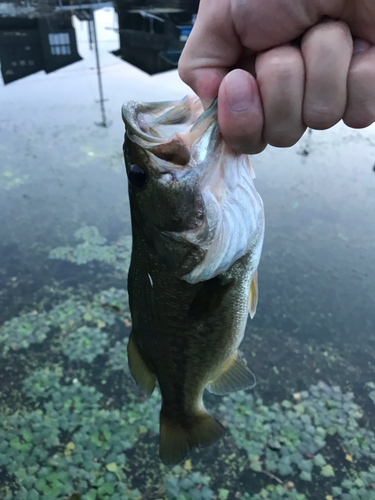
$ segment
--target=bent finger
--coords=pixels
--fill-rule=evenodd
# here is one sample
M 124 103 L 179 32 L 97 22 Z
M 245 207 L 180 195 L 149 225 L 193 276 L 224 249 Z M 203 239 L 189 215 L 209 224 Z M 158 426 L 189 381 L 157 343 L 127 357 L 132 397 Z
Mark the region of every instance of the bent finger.
M 375 121 L 375 46 L 361 40 L 354 41 L 355 52 L 349 69 L 348 80 L 348 96 L 347 107 L 344 116 L 344 121 L 347 126 L 354 128 L 363 128 L 368 126 Z
M 350 62 L 352 57 L 353 45 L 352 37 L 348 27 L 345 23 L 337 21 L 328 21 L 317 25 L 310 29 L 303 37 L 301 47 L 306 69 L 306 75 L 305 94 L 303 106 L 303 121 L 306 126 L 315 129 L 321 130 L 330 128 L 342 119 L 345 111 L 347 98 L 347 80 Z
M 302 107 L 304 92 L 304 63 L 300 49 L 291 46 L 281 46 L 262 53 L 256 59 L 256 70 L 257 80 L 263 106 L 264 118 L 263 137 L 266 142 L 273 146 L 280 147 L 288 147 L 294 145 L 301 137 L 306 129 L 302 121 Z

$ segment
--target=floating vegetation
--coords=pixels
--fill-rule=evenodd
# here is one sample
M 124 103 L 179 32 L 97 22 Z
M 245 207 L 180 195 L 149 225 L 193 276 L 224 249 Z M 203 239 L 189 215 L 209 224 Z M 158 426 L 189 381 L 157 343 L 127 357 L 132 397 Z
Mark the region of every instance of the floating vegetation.
M 122 340 L 117 342 L 113 347 L 109 349 L 107 366 L 108 365 L 112 371 L 124 371 L 125 373 L 129 373 L 128 363 L 127 356 L 127 345 L 128 339 L 127 337 Z
M 55 336 L 62 340 L 64 352 L 70 359 L 74 359 L 74 345 L 82 355 L 86 344 L 86 354 L 92 361 L 99 354 L 103 352 L 104 347 L 107 343 L 107 335 L 100 331 L 107 326 L 111 327 L 119 320 L 127 326 L 131 326 L 131 318 L 128 303 L 127 291 L 120 289 L 111 288 L 94 296 L 91 302 L 78 301 L 69 299 L 57 305 L 48 312 L 39 312 L 35 311 L 22 314 L 5 323 L 0 329 L 0 352 L 3 357 L 11 350 L 24 349 L 35 343 L 42 343 L 46 338 L 48 333 L 53 329 Z M 89 346 L 91 342 L 96 345 Z M 94 358 L 90 357 L 96 352 Z
M 361 409 L 354 401 L 351 393 L 342 393 L 339 387 L 330 387 L 322 382 L 311 387 L 309 391 L 304 391 L 295 395 L 296 402 L 285 401 L 268 406 L 264 405 L 261 399 L 255 399 L 253 395 L 246 393 L 236 393 L 225 398 L 219 408 L 228 422 L 231 435 L 237 447 L 247 453 L 250 469 L 256 472 L 264 471 L 283 477 L 298 474 L 301 480 L 310 482 L 317 474 L 326 478 L 335 477 L 335 469 L 329 457 L 324 455 L 328 447 L 328 438 L 335 439 L 346 455 L 354 461 L 364 457 L 375 461 L 375 435 L 373 431 L 360 426 L 359 421 L 363 415 Z
M 112 287 L 108 290 L 102 292 L 96 296 L 96 299 L 102 307 L 106 309 L 111 313 L 122 319 L 125 323 L 131 319 L 130 315 L 128 301 L 128 294 L 126 290 L 122 289 L 117 289 Z
M 8 191 L 14 188 L 24 184 L 26 183 L 29 177 L 27 174 L 17 176 L 15 173 L 10 170 L 6 169 L 1 173 L 0 178 L 0 185 L 3 189 Z
M 375 432 L 365 424 L 368 420 L 350 392 L 320 383 L 285 400 L 269 405 L 253 393 L 239 392 L 218 400 L 217 412 L 228 429 L 227 437 L 215 448 L 221 452 L 207 465 L 205 461 L 206 452 L 194 454 L 184 464 L 171 470 L 161 465 L 157 455 L 160 401 L 158 391 L 147 401 L 139 394 L 129 376 L 127 360 L 127 344 L 131 320 L 126 289 L 113 287 L 94 294 L 90 293 L 68 298 L 47 310 L 41 307 L 24 312 L 0 326 L 0 354 L 4 367 L 10 355 L 25 356 L 27 347 L 37 345 L 38 352 L 44 350 L 48 368 L 35 370 L 35 363 L 20 379 L 17 396 L 23 406 L 14 411 L 4 406 L 6 415 L 0 417 L 0 467 L 0 498 L 7 500 L 161 500 L 315 500 L 375 500 L 375 467 L 368 467 L 375 459 Z M 85 226 L 75 233 L 78 246 L 57 248 L 50 253 L 51 258 L 66 260 L 79 265 L 97 261 L 109 264 L 124 278 L 129 264 L 131 242 L 129 236 L 109 244 L 95 227 Z M 367 382 L 368 405 L 375 403 L 375 383 Z M 227 465 L 232 475 L 226 477 Z
M 50 259 L 56 259 L 63 260 L 80 265 L 86 264 L 90 262 L 97 261 L 114 266 L 116 270 L 122 272 L 124 276 L 127 272 L 130 264 L 131 242 L 131 236 L 123 236 L 116 242 L 111 244 L 107 244 L 107 239 L 101 236 L 96 226 L 85 226 L 74 233 L 75 238 L 79 243 L 74 247 L 69 246 L 56 248 L 51 251 L 49 255 Z
M 101 164 L 105 164 L 107 168 L 117 173 L 124 173 L 124 161 L 122 149 L 114 148 L 114 150 L 104 151 L 102 149 L 98 150 L 91 146 L 82 146 L 80 149 L 86 159 L 93 160 L 99 160 Z M 86 164 L 88 162 L 81 159 L 81 161 L 75 159 L 76 166 L 81 166 Z
M 210 477 L 202 474 L 199 472 L 194 472 L 187 474 L 183 472 L 176 476 L 168 477 L 166 481 L 166 498 L 169 500 L 212 500 L 213 496 L 213 492 L 209 487 Z M 174 469 L 174 473 L 178 474 L 182 468 L 178 467 Z
M 88 363 L 92 362 L 98 355 L 103 354 L 108 343 L 108 334 L 99 328 L 86 327 L 88 326 L 82 326 L 77 330 L 69 334 L 64 340 L 62 348 L 64 354 L 71 360 L 82 361 Z
M 350 474 L 350 477 L 344 479 L 340 486 L 336 486 L 332 487 L 332 493 L 331 497 L 335 499 L 337 498 L 341 500 L 375 500 L 375 466 L 371 466 L 368 471 L 360 471 L 358 474 L 354 473 Z
M 29 347 L 29 345 L 36 343 L 40 343 L 44 341 L 50 329 L 50 324 L 45 313 L 38 313 L 37 310 L 12 319 L 4 324 L 0 329 L 0 352 L 3 356 L 7 354 L 10 349 L 15 350 Z
M 2 439 L 0 445 L 0 466 L 12 476 L 18 485 L 16 489 L 9 488 L 6 494 L 1 496 L 6 500 L 35 499 L 62 499 L 75 493 L 82 495 L 82 499 L 103 500 L 141 499 L 140 491 L 129 488 L 124 468 L 126 463 L 126 451 L 130 449 L 144 432 L 144 422 L 156 433 L 158 426 L 158 408 L 161 400 L 156 394 L 145 404 L 140 404 L 133 398 L 120 410 L 105 409 L 106 405 L 103 395 L 91 387 L 85 386 L 76 380 L 70 385 L 63 385 L 58 374 L 45 370 L 36 372 L 24 382 L 24 391 L 26 396 L 39 403 L 39 410 L 2 419 Z
M 285 486 L 279 485 L 270 485 L 266 488 L 262 488 L 259 494 L 251 495 L 247 493 L 241 496 L 241 500 L 262 500 L 266 499 L 271 500 L 306 500 L 306 496 L 302 493 L 298 493 L 294 487 L 289 487 L 294 484 L 292 482 L 291 485 L 287 484 Z
M 24 409 L 1 419 L 0 470 L 8 480 L 0 486 L 0 497 L 6 500 L 139 500 L 144 497 L 167 500 L 228 500 L 235 497 L 244 500 L 305 500 L 316 498 L 316 487 L 324 500 L 375 500 L 374 468 L 366 469 L 365 463 L 375 460 L 375 433 L 361 423 L 363 415 L 352 394 L 322 383 L 311 386 L 309 390 L 294 394 L 294 398 L 268 405 L 252 393 L 239 392 L 221 399 L 218 409 L 229 431 L 227 439 L 235 462 L 231 465 L 233 476 L 242 477 L 244 473 L 251 477 L 251 493 L 246 484 L 227 483 L 225 476 L 210 466 L 202 472 L 190 458 L 183 467 L 165 468 L 158 462 L 156 439 L 159 429 L 160 396 L 157 392 L 146 401 L 136 395 L 135 387 L 128 376 L 126 347 L 131 320 L 126 289 L 112 288 L 102 291 L 85 300 L 72 297 L 57 304 L 49 310 L 28 311 L 5 323 L 0 329 L 0 347 L 3 361 L 10 354 L 40 343 L 52 355 L 50 368 L 35 371 L 25 379 L 22 385 Z M 108 245 L 96 228 L 86 227 L 75 234 L 81 242 L 74 248 L 58 249 L 50 253 L 78 263 L 100 260 L 112 264 L 117 261 L 111 252 L 122 252 L 121 245 Z M 141 456 L 145 471 L 144 484 L 137 483 L 133 463 L 134 454 Z M 91 368 L 99 355 L 103 356 L 99 383 Z M 369 381 L 366 385 L 370 400 L 374 402 L 375 384 Z M 69 365 L 69 374 L 65 373 L 61 364 L 64 356 L 75 362 Z M 104 387 L 114 385 L 117 389 L 106 396 Z M 225 455 L 217 456 L 217 462 L 225 464 Z M 146 474 L 156 467 L 158 473 Z
M 158 433 L 160 396 L 156 393 L 144 403 L 129 392 L 127 402 L 118 409 L 112 408 L 103 393 L 74 379 L 67 385 L 60 368 L 54 370 L 38 370 L 25 380 L 23 386 L 23 393 L 38 409 L 1 418 L 0 466 L 13 480 L 7 490 L 1 490 L 4 500 L 35 499 L 64 500 L 68 495 L 79 494 L 81 499 L 108 500 L 128 498 L 141 499 L 143 492 L 133 486 L 128 452 L 141 446 L 145 435 Z M 299 491 L 295 483 L 305 484 L 311 482 L 325 484 L 326 499 L 353 500 L 374 500 L 375 468 L 357 471 L 355 463 L 364 458 L 375 459 L 375 436 L 373 431 L 360 426 L 361 411 L 350 393 L 344 393 L 338 388 L 321 383 L 293 396 L 298 400 L 291 402 L 287 400 L 266 407 L 260 399 L 248 394 L 238 393 L 225 398 L 220 407 L 230 431 L 229 439 L 234 441 L 237 450 L 245 450 L 248 457 L 248 472 L 262 475 L 258 494 L 242 491 L 238 498 L 245 500 L 304 500 L 311 497 Z M 225 487 L 225 477 L 215 478 L 222 485 L 215 491 L 209 476 L 193 469 L 192 461 L 188 459 L 184 466 L 171 469 L 159 485 L 154 484 L 155 497 L 170 500 L 226 500 L 233 497 L 233 491 Z M 345 479 L 335 482 L 337 464 L 330 463 L 328 437 L 337 439 L 345 454 Z M 271 481 L 267 487 L 262 486 L 265 473 Z M 341 464 L 338 470 L 342 476 L 343 468 Z M 145 453 L 144 458 L 154 460 Z
M 375 402 L 375 383 L 373 382 L 369 382 L 365 385 L 370 389 L 369 396 L 370 400 L 371 399 L 374 404 Z

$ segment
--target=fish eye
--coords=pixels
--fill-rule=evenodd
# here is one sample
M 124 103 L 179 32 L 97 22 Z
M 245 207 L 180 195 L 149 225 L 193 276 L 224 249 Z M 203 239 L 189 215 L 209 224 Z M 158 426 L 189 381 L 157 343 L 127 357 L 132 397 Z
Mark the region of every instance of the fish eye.
M 139 166 L 135 164 L 131 164 L 129 169 L 128 170 L 128 179 L 130 183 L 134 186 L 138 188 L 140 188 L 144 187 L 147 181 L 147 176 L 145 171 Z

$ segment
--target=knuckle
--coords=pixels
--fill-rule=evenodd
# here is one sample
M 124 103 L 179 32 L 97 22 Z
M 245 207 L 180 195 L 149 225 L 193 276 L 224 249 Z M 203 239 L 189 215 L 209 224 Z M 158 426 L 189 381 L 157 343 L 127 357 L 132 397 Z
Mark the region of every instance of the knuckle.
M 301 55 L 298 50 L 290 47 L 288 50 L 276 50 L 276 49 L 262 55 L 257 64 L 257 76 L 261 79 L 266 81 L 270 78 L 274 79 L 276 78 L 284 80 L 290 80 L 298 69 L 303 67 Z
M 254 144 L 250 143 L 248 143 L 236 146 L 232 148 L 238 153 L 242 154 L 255 155 L 261 153 L 266 148 L 267 144 L 262 141 L 260 141 Z
M 361 129 L 365 128 L 369 126 L 375 122 L 375 113 L 371 113 L 365 111 L 361 113 L 349 113 L 345 115 L 343 120 L 346 125 L 351 128 L 357 129 Z
M 340 20 L 327 19 L 323 22 L 317 24 L 308 30 L 304 38 L 307 40 L 313 38 L 322 43 L 324 43 L 324 38 L 333 34 L 337 34 L 342 35 L 346 37 L 351 36 L 350 30 L 346 23 Z M 323 39 L 320 37 L 324 37 Z
M 184 53 L 182 53 L 179 60 L 178 65 L 178 74 L 182 81 L 186 83 L 189 78 L 190 72 L 189 68 L 188 68 L 186 59 L 184 55 Z
M 303 114 L 303 121 L 305 126 L 317 130 L 325 130 L 333 126 L 340 121 L 343 115 L 343 112 L 335 107 L 328 105 L 316 105 L 314 106 L 305 108 Z
M 265 142 L 260 137 L 246 136 L 240 137 L 234 137 L 226 139 L 224 136 L 224 140 L 235 152 L 242 154 L 257 154 L 264 150 L 266 146 Z
M 349 39 L 349 37 L 352 41 L 352 37 L 351 32 L 348 25 L 343 21 L 339 20 L 335 20 L 337 21 L 334 21 L 335 29 L 346 38 Z
M 299 138 L 288 134 L 278 133 L 277 133 L 270 136 L 265 136 L 266 141 L 272 146 L 274 147 L 281 148 L 286 148 L 290 147 L 294 145 L 298 142 Z
M 333 55 L 337 56 L 337 47 L 340 46 L 342 51 L 347 57 L 351 57 L 353 45 L 353 41 L 350 30 L 346 24 L 341 21 L 329 21 L 320 23 L 313 27 L 306 33 L 302 39 L 301 49 L 305 59 L 314 55 L 319 59 L 329 57 Z

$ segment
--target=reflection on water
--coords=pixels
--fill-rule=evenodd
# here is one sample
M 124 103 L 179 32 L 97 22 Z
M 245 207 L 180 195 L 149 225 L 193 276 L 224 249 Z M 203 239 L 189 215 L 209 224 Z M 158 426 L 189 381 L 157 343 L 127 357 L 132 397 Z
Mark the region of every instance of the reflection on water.
M 145 402 L 127 371 L 126 342 L 131 326 L 125 289 L 130 247 L 130 223 L 122 151 L 123 125 L 120 118 L 121 103 L 127 99 L 149 100 L 178 99 L 188 93 L 175 71 L 151 76 L 114 56 L 118 41 L 113 10 L 95 12 L 107 116 L 113 123 L 108 129 L 95 126 L 99 115 L 95 57 L 91 50 L 86 22 L 73 18 L 81 61 L 45 76 L 40 72 L 0 88 L 0 347 L 1 427 L 0 458 L 0 498 L 8 499 L 213 499 L 374 499 L 375 331 L 375 173 L 375 146 L 374 127 L 360 132 L 337 126 L 332 131 L 307 134 L 299 145 L 288 150 L 269 149 L 253 159 L 257 187 L 264 199 L 267 221 L 265 244 L 259 272 L 260 297 L 257 315 L 250 323 L 241 349 L 260 382 L 252 393 L 240 392 L 225 398 L 206 395 L 207 405 L 230 429 L 225 439 L 201 453 L 193 453 L 183 465 L 170 469 L 161 465 L 158 458 L 158 394 Z
M 7 84 L 42 70 L 50 73 L 80 60 L 77 50 L 75 29 L 72 25 L 72 14 L 86 24 L 90 49 L 97 49 L 96 31 L 94 11 L 111 5 L 111 2 L 98 0 L 86 0 L 75 2 L 64 0 L 57 2 L 34 2 L 26 0 L 20 3 L 4 1 L 0 2 L 0 59 L 3 82 Z M 114 53 L 126 61 L 151 74 L 158 73 L 176 68 L 183 47 L 193 25 L 198 7 L 198 1 L 186 2 L 177 0 L 171 1 L 166 7 L 165 2 L 155 2 L 151 5 L 146 6 L 138 0 L 118 0 L 116 4 L 116 26 L 105 26 L 117 33 L 119 46 Z M 100 74 L 100 63 L 97 57 L 97 69 Z

